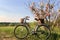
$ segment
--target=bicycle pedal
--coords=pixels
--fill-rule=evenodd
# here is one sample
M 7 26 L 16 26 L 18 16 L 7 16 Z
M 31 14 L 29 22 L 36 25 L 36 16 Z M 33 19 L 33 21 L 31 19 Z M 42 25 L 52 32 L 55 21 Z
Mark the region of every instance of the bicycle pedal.
M 32 35 L 37 35 L 37 33 L 35 32 L 33 32 Z
M 34 33 L 34 35 L 37 35 L 37 33 Z

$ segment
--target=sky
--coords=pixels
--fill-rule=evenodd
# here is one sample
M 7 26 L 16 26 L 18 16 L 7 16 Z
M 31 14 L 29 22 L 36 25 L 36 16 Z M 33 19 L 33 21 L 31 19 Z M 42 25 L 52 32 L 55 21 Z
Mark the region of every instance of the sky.
M 0 22 L 19 22 L 19 19 L 25 17 L 26 16 L 30 16 L 30 20 L 28 21 L 33 21 L 34 19 L 34 17 L 32 13 L 28 7 L 27 3 L 29 3 L 33 1 L 37 3 L 38 2 L 42 0 L 0 0 Z M 59 7 L 56 5 L 55 9 L 57 9 Z M 44 0 L 44 3 L 48 2 L 46 1 L 48 0 Z M 58 1 L 60 0 L 56 0 L 56 4 Z M 52 0 L 50 1 L 53 2 Z

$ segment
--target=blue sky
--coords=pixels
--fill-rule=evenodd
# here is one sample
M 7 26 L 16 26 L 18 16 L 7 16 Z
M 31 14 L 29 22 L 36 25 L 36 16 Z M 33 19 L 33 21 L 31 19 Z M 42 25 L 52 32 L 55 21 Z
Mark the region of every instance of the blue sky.
M 40 1 L 42 0 L 39 0 L 0 0 L 0 22 L 19 22 L 19 19 L 26 16 L 30 16 L 30 21 L 34 20 L 33 19 L 33 15 L 28 7 L 26 7 L 27 2 L 30 3 L 30 1 L 32 2 L 33 1 L 37 2 L 36 3 Z M 44 3 L 48 2 L 45 0 Z M 57 9 L 57 6 L 54 8 Z M 53 2 L 52 0 L 50 1 Z M 60 0 L 55 0 L 58 1 Z M 56 1 L 56 3 L 57 3 L 57 2 Z

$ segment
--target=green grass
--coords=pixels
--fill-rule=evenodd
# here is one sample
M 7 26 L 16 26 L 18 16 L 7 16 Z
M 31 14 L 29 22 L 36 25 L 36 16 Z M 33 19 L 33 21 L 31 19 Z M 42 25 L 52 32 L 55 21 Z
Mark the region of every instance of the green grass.
M 4 35 L 2 36 L 10 35 L 8 36 L 13 36 L 13 33 L 14 27 L 0 27 L 0 36 Z
M 0 27 L 0 37 L 4 36 L 4 37 L 8 36 L 6 37 L 15 37 L 13 33 L 14 32 L 14 28 L 16 27 L 12 26 L 6 26 L 8 27 L 4 26 L 6 27 Z M 60 28 L 56 27 L 55 27 L 51 34 L 51 35 L 48 40 L 60 40 Z M 34 36 L 30 36 L 30 38 L 26 38 L 26 40 L 34 40 L 32 39 L 37 40 L 41 40 L 39 39 L 38 38 Z M 30 26 L 33 28 L 35 27 Z

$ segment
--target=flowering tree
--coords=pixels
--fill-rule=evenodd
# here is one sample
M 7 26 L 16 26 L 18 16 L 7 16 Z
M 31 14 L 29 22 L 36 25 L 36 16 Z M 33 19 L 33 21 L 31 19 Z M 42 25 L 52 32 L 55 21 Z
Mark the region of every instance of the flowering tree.
M 58 21 L 60 25 L 60 22 L 59 21 L 60 19 L 59 19 L 60 15 L 59 16 L 60 10 L 58 13 L 55 9 L 54 11 L 55 4 L 56 6 L 59 2 L 58 1 L 56 5 L 54 1 L 51 5 L 50 0 L 47 0 L 49 1 L 45 4 L 43 1 L 45 0 L 42 0 L 39 4 L 35 5 L 37 4 L 35 2 L 31 2 L 29 5 L 29 7 L 34 15 L 36 16 L 34 17 L 43 18 L 44 18 L 53 23 L 54 26 L 57 22 L 58 25 Z M 44 16 L 41 16 L 41 14 L 46 16 L 42 17 Z M 47 15 L 45 15 L 46 13 Z M 49 16 L 47 16 L 48 14 Z M 38 6 L 38 7 L 37 8 L 37 6 Z M 49 14 L 50 14 L 51 15 L 49 15 Z

